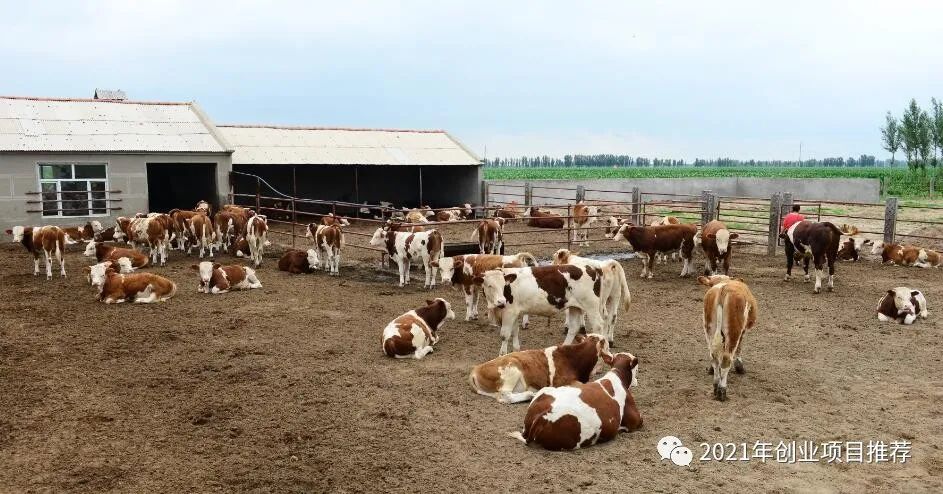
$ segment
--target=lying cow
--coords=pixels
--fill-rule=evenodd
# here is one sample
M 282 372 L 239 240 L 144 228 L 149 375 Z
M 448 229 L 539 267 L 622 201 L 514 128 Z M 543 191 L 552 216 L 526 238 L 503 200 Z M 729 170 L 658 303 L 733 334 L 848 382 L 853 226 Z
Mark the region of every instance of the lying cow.
M 858 261 L 860 257 L 862 247 L 873 246 L 873 241 L 862 237 L 856 237 L 855 236 L 844 238 L 841 242 L 840 247 L 837 253 L 837 257 L 839 260 L 852 261 Z
M 438 332 L 447 320 L 455 319 L 455 315 L 448 301 L 442 298 L 437 298 L 433 300 L 427 300 L 425 306 L 410 311 L 396 318 L 385 327 L 382 338 L 382 349 L 388 357 L 421 359 L 433 350 L 433 345 L 438 342 L 439 338 Z
M 602 261 L 578 256 L 565 249 L 558 249 L 552 259 L 552 264 L 557 265 L 571 264 L 578 266 L 591 266 L 602 272 L 602 278 L 599 289 L 601 316 L 604 322 L 604 329 L 602 333 L 607 337 L 609 344 L 613 344 L 616 324 L 620 308 L 627 311 L 630 305 L 631 297 L 624 270 L 619 262 L 611 259 Z
M 482 286 L 489 308 L 501 309 L 501 331 L 502 343 L 498 355 L 508 354 L 508 344 L 513 336 L 513 351 L 520 350 L 519 336 L 521 319 L 525 315 L 538 315 L 551 316 L 562 311 L 566 312 L 567 335 L 564 344 L 571 343 L 583 324 L 583 315 L 585 315 L 587 332 L 600 334 L 604 325 L 601 315 L 599 291 L 597 283 L 601 283 L 602 272 L 591 266 L 554 265 L 522 268 L 499 268 L 475 277 L 474 282 Z
M 409 210 L 404 207 L 405 217 L 405 222 L 410 223 L 426 223 L 430 221 L 427 219 L 435 214 L 432 211 L 427 205 L 422 208 Z
M 483 254 L 477 255 L 466 255 L 451 257 L 443 257 L 431 263 L 432 266 L 438 268 L 443 282 L 455 287 L 461 287 L 465 296 L 466 306 L 465 321 L 478 320 L 478 297 L 481 290 L 474 282 L 475 276 L 481 276 L 486 272 L 493 269 L 532 266 L 537 266 L 537 261 L 532 254 L 524 252 L 509 256 Z M 490 314 L 493 323 L 497 324 L 497 318 Z M 522 325 L 527 326 L 526 322 Z
M 910 325 L 918 318 L 926 319 L 929 315 L 926 298 L 922 292 L 917 290 L 913 290 L 907 287 L 898 287 L 888 291 L 879 302 L 877 309 L 877 319 L 882 322 L 896 321 L 905 325 Z
M 230 255 L 241 258 L 249 257 L 250 253 L 248 242 L 243 235 L 234 240 L 229 248 Z
M 193 264 L 190 268 L 199 272 L 200 280 L 198 291 L 208 294 L 219 294 L 226 293 L 232 290 L 244 290 L 262 288 L 262 285 L 252 268 L 236 265 L 229 265 L 223 266 L 218 263 L 213 263 L 209 261 L 204 261 L 197 264 Z
M 278 261 L 278 269 L 293 274 L 312 273 L 320 267 L 320 260 L 316 249 L 309 249 L 305 251 L 294 249 L 288 249 Z
M 412 258 L 419 259 L 423 266 L 425 275 L 424 288 L 435 288 L 435 275 L 431 263 L 444 255 L 444 244 L 441 234 L 435 229 L 417 233 L 389 231 L 378 228 L 370 240 L 370 245 L 377 246 L 385 246 L 388 255 L 397 263 L 399 270 L 399 286 L 402 287 L 409 283 L 411 277 L 410 266 Z
M 738 233 L 731 233 L 723 222 L 716 220 L 709 222 L 704 226 L 700 235 L 700 243 L 707 259 L 705 270 L 705 275 L 711 275 L 716 274 L 718 266 L 718 260 L 722 262 L 723 274 L 728 276 L 732 245 L 730 241 L 739 237 Z
M 557 229 L 562 229 L 565 224 L 564 218 L 560 215 L 547 211 L 543 211 L 536 207 L 531 207 L 525 211 L 524 216 L 527 220 L 527 226 L 538 228 Z
M 572 241 L 575 243 L 579 241 L 578 245 L 589 246 L 588 238 L 590 229 L 597 219 L 599 212 L 598 206 L 592 205 L 588 205 L 583 201 L 579 201 L 572 207 L 572 219 L 574 227 Z
M 98 262 L 111 261 L 118 264 L 122 267 L 120 273 L 126 273 L 146 266 L 149 260 L 148 256 L 134 249 L 122 248 L 117 247 L 99 242 L 92 242 L 88 244 L 83 254 L 88 257 L 95 257 Z M 122 259 L 126 260 L 128 269 L 126 269 Z
M 518 209 L 518 205 L 517 201 L 512 201 L 506 204 L 501 208 L 494 211 L 494 217 L 498 218 L 509 219 L 514 219 L 519 217 L 520 213 Z
M 892 264 L 904 266 L 910 266 L 914 265 L 918 262 L 920 249 L 911 245 L 904 245 L 896 243 L 886 243 L 879 241 L 874 243 L 871 252 L 872 255 L 881 255 L 882 264 Z
M 107 304 L 118 303 L 129 301 L 137 303 L 149 303 L 162 302 L 168 300 L 176 294 L 176 286 L 174 282 L 164 277 L 150 273 L 143 273 L 121 274 L 114 269 L 109 261 L 89 267 L 87 272 L 92 285 L 98 287 L 99 292 L 98 300 Z
M 313 223 L 308 225 L 306 235 L 307 238 L 311 238 L 314 243 L 314 247 L 318 251 L 325 263 L 325 269 L 333 276 L 338 276 L 341 257 L 341 251 L 344 246 L 344 235 L 341 229 L 338 225 L 317 225 Z
M 727 378 L 732 364 L 739 375 L 745 372 L 741 356 L 743 335 L 755 326 L 758 308 L 756 300 L 749 288 L 741 279 L 732 279 L 722 274 L 709 277 L 700 276 L 697 281 L 704 285 L 710 287 L 705 294 L 703 305 L 703 322 L 706 339 L 711 360 L 711 367 L 708 371 L 714 375 L 714 386 L 713 391 L 715 399 L 722 401 L 727 400 Z
M 835 270 L 835 263 L 840 242 L 841 232 L 835 225 L 829 222 L 814 223 L 810 221 L 804 220 L 793 225 L 781 236 L 785 241 L 785 252 L 787 260 L 787 272 L 785 278 L 786 282 L 790 279 L 793 265 L 795 260 L 802 259 L 805 276 L 805 281 L 810 281 L 809 268 L 810 257 L 814 262 L 816 279 L 813 293 L 820 293 L 822 286 L 822 278 L 826 262 L 829 270 L 826 289 L 831 292 L 834 287 L 833 281 Z
M 600 356 L 609 353 L 609 346 L 605 335 L 591 334 L 586 336 L 578 335 L 572 344 L 547 347 L 541 350 L 527 350 L 510 353 L 474 367 L 469 375 L 469 382 L 475 393 L 495 398 L 502 403 L 516 403 L 530 400 L 541 389 L 548 386 L 556 387 L 588 382 Z
M 559 387 L 547 387 L 540 390 L 529 405 L 524 421 L 523 430 L 509 435 L 528 445 L 535 443 L 549 450 L 572 450 L 612 440 L 621 430 L 631 432 L 639 429 L 643 422 L 630 388 L 637 385 L 638 358 L 629 353 L 618 353 L 612 356 L 603 354 L 602 358 L 612 367 L 604 376 L 591 383 Z
M 500 217 L 491 219 L 485 219 L 481 221 L 475 231 L 472 233 L 471 240 L 478 242 L 480 254 L 503 254 L 503 227 L 506 220 Z
M 656 254 L 680 251 L 683 262 L 683 266 L 680 276 L 685 277 L 695 272 L 692 257 L 694 245 L 694 238 L 697 232 L 697 226 L 692 224 L 673 224 L 669 225 L 641 227 L 628 224 L 620 227 L 613 237 L 615 241 L 626 240 L 641 258 L 643 267 L 640 277 L 653 279 L 653 268 Z
M 24 226 L 15 226 L 5 232 L 13 236 L 13 242 L 20 242 L 34 258 L 34 276 L 39 275 L 39 261 L 40 255 L 44 256 L 47 280 L 52 279 L 52 259 L 55 258 L 59 264 L 61 277 L 66 277 L 63 257 L 65 249 L 65 232 L 56 226 L 44 226 L 40 227 Z

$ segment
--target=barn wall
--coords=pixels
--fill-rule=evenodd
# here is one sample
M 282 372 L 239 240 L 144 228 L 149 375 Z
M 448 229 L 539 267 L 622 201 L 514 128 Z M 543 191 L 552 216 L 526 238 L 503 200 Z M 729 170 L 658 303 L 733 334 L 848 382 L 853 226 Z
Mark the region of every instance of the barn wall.
M 123 209 L 107 216 L 94 218 L 105 223 L 118 216 L 148 211 L 146 163 L 217 163 L 217 197 L 208 200 L 224 201 L 228 188 L 228 173 L 230 169 L 230 156 L 219 154 L 119 154 L 85 153 L 68 154 L 52 153 L 0 153 L 0 226 L 4 230 L 16 225 L 41 225 L 45 224 L 68 225 L 84 224 L 89 217 L 44 218 L 40 213 L 27 213 L 27 209 L 39 209 L 40 204 L 27 204 L 26 200 L 39 200 L 38 196 L 25 193 L 39 191 L 39 182 L 37 164 L 41 162 L 103 162 L 107 164 L 110 190 L 122 190 L 121 194 L 113 195 L 123 200 L 115 204 Z

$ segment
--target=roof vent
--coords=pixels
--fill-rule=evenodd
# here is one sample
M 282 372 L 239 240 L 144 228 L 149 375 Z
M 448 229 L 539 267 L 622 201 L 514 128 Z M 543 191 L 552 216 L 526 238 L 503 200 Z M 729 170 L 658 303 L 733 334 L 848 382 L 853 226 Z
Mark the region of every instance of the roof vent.
M 114 90 L 95 88 L 94 99 L 98 100 L 102 100 L 123 101 L 127 99 L 125 92 L 121 90 Z

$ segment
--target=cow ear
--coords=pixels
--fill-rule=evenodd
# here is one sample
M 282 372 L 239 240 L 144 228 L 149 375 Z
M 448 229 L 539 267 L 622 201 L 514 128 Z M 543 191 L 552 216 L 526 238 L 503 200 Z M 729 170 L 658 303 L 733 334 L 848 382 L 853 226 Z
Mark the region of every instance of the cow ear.
M 213 264 L 213 269 L 215 270 L 220 268 L 222 264 L 216 263 Z
M 611 367 L 613 365 L 614 361 L 614 356 L 610 353 L 602 353 L 600 356 L 605 363 Z
M 711 286 L 710 279 L 705 276 L 699 276 L 697 280 L 700 284 L 707 286 Z
M 894 296 L 895 294 L 894 290 L 887 290 L 887 294 Z
M 191 267 L 192 270 L 199 270 L 199 265 L 195 264 L 192 264 Z
M 633 357 L 630 365 L 630 369 L 632 369 L 636 368 L 639 364 L 639 358 L 633 355 Z
M 89 266 L 85 266 L 84 269 L 86 273 L 90 273 L 91 271 L 91 267 Z
M 739 234 L 737 233 L 732 233 L 729 235 L 729 239 L 734 239 L 739 238 Z
M 516 280 L 517 276 L 516 274 L 508 274 L 504 276 L 504 278 L 506 283 L 512 283 Z
M 453 268 L 457 268 L 462 266 L 464 262 L 462 258 L 458 257 L 454 258 L 453 259 Z
M 745 280 L 742 278 L 738 277 L 733 280 L 743 283 L 745 283 Z
M 438 260 L 435 260 L 430 262 L 430 266 L 435 267 L 439 267 L 439 263 Z
M 12 236 L 13 232 L 12 229 L 9 229 L 5 230 L 6 235 L 7 234 L 11 234 Z
M 586 338 L 586 335 L 585 335 L 581 333 L 576 335 L 575 336 L 572 342 L 574 344 L 575 344 L 583 342 Z
M 708 233 L 710 234 L 704 235 L 704 238 L 711 239 L 715 239 L 716 237 L 717 236 L 713 233 Z
M 917 297 L 920 293 L 921 292 L 914 290 L 916 291 L 911 291 L 911 296 L 913 297 Z
M 484 281 L 483 277 L 479 276 L 475 276 L 477 277 L 474 277 L 473 282 L 475 285 L 482 285 Z

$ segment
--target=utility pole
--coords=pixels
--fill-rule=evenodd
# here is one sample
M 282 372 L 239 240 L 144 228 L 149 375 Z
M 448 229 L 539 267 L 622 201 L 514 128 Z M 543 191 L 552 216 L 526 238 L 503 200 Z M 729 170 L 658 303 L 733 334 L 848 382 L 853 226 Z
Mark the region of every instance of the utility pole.
M 802 164 L 802 143 L 800 139 L 799 146 L 799 165 L 801 168 Z

